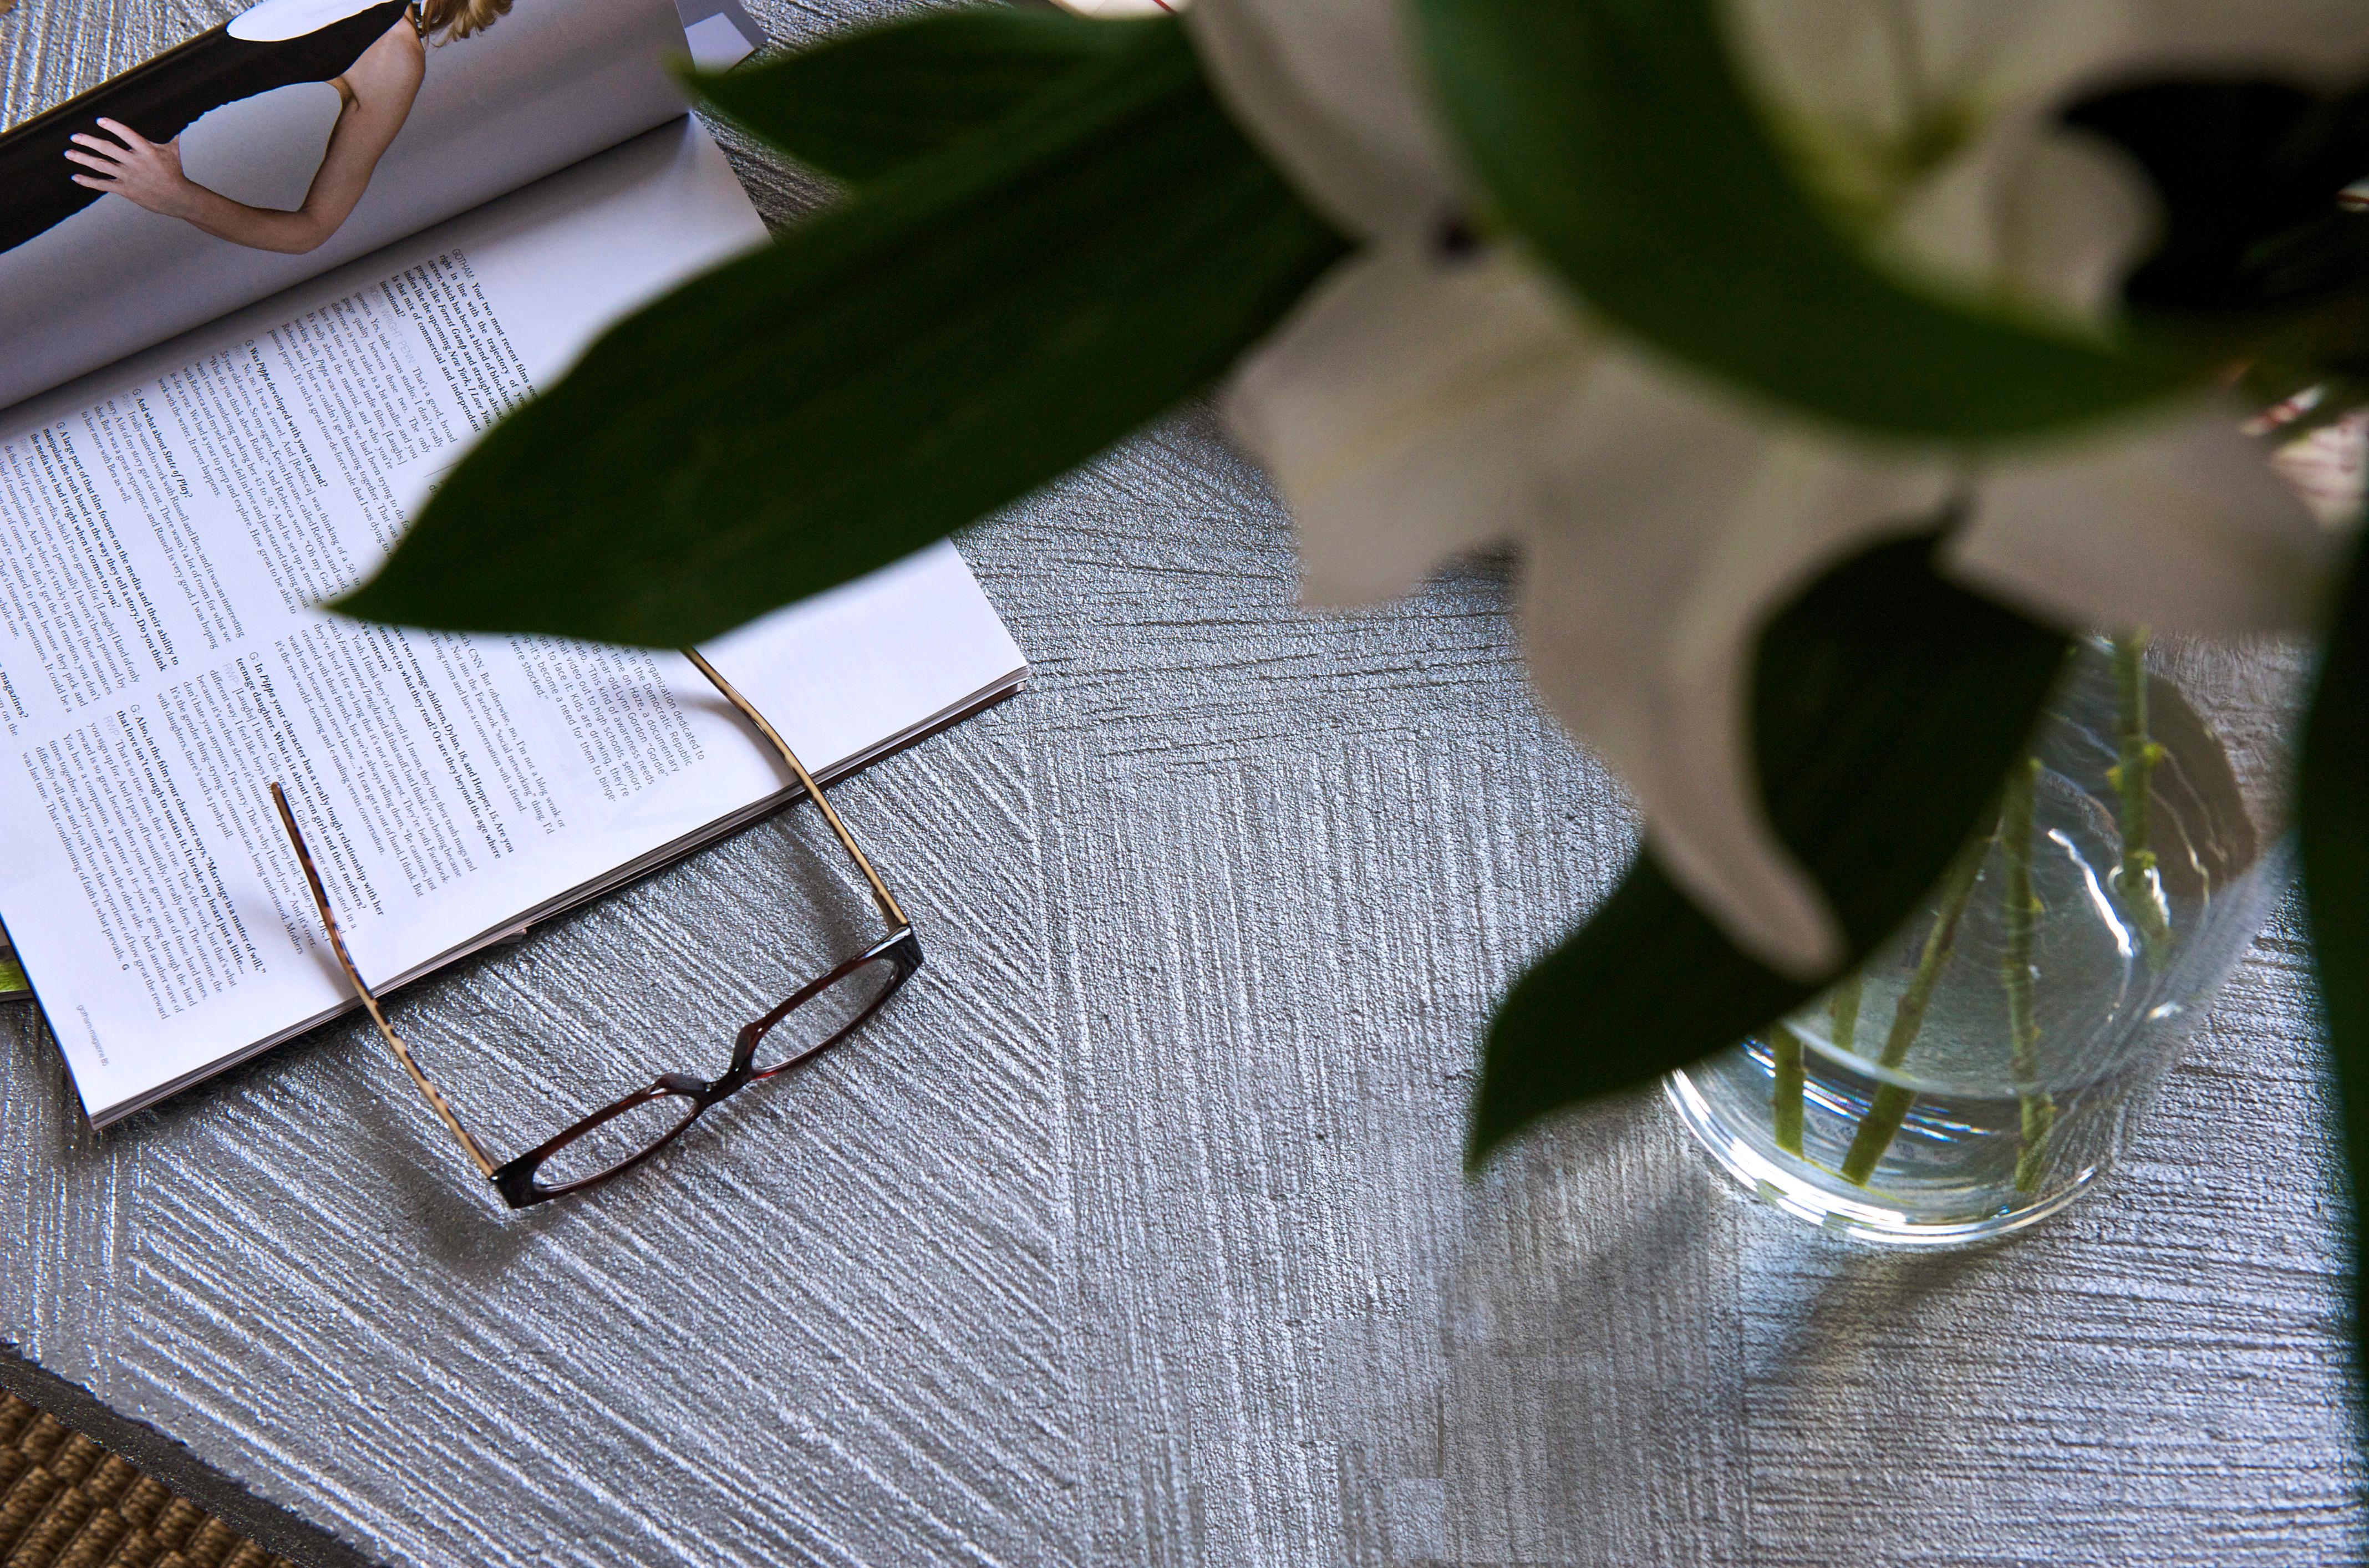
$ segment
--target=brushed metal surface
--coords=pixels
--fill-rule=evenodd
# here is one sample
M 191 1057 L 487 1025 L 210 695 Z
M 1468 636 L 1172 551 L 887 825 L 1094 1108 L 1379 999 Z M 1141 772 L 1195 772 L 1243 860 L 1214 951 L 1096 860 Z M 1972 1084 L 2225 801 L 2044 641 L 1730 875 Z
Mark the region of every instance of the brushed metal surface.
M 765 1564 L 1905 1563 L 2293 1564 L 2360 1560 L 2369 1544 L 2343 1402 L 2337 1196 L 2301 940 L 2291 909 L 2254 949 L 2107 1189 L 2025 1239 L 1960 1256 L 1902 1259 L 1836 1243 L 1728 1195 L 1650 1099 L 1576 1116 L 1475 1182 L 1458 1173 L 1461 1118 L 1490 998 L 1619 875 L 1634 827 L 1618 791 L 1539 716 L 1516 678 L 1499 576 L 1476 569 L 1394 609 L 1339 618 L 1295 610 L 1288 528 L 1260 478 L 1190 409 L 962 542 L 1037 672 L 1027 694 L 834 792 L 923 931 L 931 963 L 865 1039 L 769 1095 L 750 1094 L 669 1158 L 596 1200 L 508 1216 L 478 1192 L 436 1126 L 361 1029 L 332 1027 L 97 1139 L 78 1128 L 50 1040 L 19 1012 L 0 1022 L 0 1339 L 376 1559 L 403 1563 Z M 534 1079 L 636 1072 L 676 1042 L 721 1040 L 750 1000 L 839 928 L 802 823 L 775 823 L 406 996 L 408 1032 L 498 1139 L 518 1139 L 560 1109 Z M 30 0 L 0 23 L 0 118 L 13 121 L 229 12 L 150 0 Z M 741 171 L 776 218 L 821 193 L 740 148 Z M 759 3 L 777 40 L 808 35 L 872 6 Z

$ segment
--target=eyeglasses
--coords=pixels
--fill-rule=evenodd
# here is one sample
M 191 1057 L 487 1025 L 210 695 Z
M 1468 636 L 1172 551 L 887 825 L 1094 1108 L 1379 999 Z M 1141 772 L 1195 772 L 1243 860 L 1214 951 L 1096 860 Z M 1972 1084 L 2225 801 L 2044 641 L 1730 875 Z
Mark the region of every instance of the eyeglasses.
M 464 1124 L 388 1022 L 383 1006 L 353 964 L 326 888 L 279 782 L 269 788 L 303 872 L 335 956 L 383 1038 L 418 1091 L 507 1204 L 514 1210 L 592 1187 L 629 1171 L 680 1137 L 708 1109 L 749 1085 L 776 1077 L 838 1043 L 870 1018 L 922 963 L 919 942 L 902 911 L 817 784 L 774 728 L 695 650 L 685 655 L 783 758 L 862 874 L 890 934 L 805 986 L 738 1032 L 728 1070 L 712 1081 L 673 1071 L 589 1115 L 534 1149 L 498 1165 Z

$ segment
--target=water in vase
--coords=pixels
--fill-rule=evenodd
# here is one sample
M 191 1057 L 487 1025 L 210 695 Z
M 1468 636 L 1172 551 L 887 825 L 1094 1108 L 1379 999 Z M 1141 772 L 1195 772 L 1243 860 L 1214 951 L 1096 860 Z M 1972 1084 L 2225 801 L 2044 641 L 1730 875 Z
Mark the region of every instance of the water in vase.
M 2203 999 L 2247 944 L 2278 884 L 2222 746 L 2174 687 L 2096 646 L 2080 649 L 2035 738 L 2030 766 L 2009 784 L 1996 828 L 1962 857 L 1931 903 L 1861 972 L 1780 1026 L 1671 1077 L 1670 1095 L 1689 1127 L 1727 1171 L 1770 1201 L 1850 1234 L 1902 1243 L 1951 1244 L 2012 1229 L 2054 1210 L 2080 1191 L 2116 1156 Z M 2126 855 L 2123 824 L 2134 819 L 2153 859 Z M 2124 788 L 2129 759 L 2146 773 L 2143 795 Z

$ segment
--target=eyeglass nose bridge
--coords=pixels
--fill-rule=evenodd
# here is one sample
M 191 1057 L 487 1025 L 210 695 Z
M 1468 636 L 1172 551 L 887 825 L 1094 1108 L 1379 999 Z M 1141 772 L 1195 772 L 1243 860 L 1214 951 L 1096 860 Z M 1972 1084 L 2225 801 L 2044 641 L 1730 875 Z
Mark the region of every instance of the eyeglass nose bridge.
M 775 1019 L 770 1014 L 743 1025 L 737 1033 L 731 1068 L 726 1076 L 731 1080 L 744 1080 L 751 1070 L 757 1047 Z

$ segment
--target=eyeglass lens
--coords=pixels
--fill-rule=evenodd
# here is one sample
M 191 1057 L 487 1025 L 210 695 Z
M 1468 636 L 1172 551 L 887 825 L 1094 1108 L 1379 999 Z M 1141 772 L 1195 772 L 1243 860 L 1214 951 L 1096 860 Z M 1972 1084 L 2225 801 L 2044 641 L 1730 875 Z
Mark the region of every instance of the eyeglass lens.
M 777 1072 L 828 1045 L 864 1019 L 894 988 L 898 973 L 895 960 L 884 955 L 855 965 L 784 1014 L 761 1036 L 754 1054 L 752 1076 L 761 1077 Z
M 675 1136 L 699 1113 L 701 1097 L 688 1090 L 668 1087 L 630 1102 L 569 1138 L 534 1167 L 533 1185 L 548 1192 L 604 1177 Z M 896 986 L 899 967 L 885 954 L 851 967 L 783 1015 L 761 1038 L 750 1077 L 759 1079 L 780 1071 L 829 1045 L 862 1022 Z
M 547 1156 L 534 1171 L 535 1185 L 553 1190 L 605 1175 L 677 1134 L 697 1113 L 700 1102 L 691 1094 L 670 1091 L 635 1102 L 578 1134 Z

